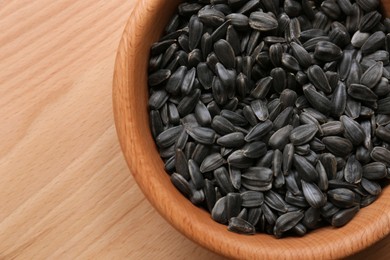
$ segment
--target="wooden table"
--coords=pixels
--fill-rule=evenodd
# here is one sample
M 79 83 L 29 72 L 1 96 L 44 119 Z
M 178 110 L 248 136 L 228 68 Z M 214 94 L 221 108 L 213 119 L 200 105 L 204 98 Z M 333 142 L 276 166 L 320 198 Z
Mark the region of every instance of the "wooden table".
M 198 246 L 181 235 L 162 219 L 146 200 L 131 176 L 119 148 L 113 120 L 111 97 L 112 76 L 116 50 L 125 24 L 137 0 L 34 0 L 2 0 L 0 4 L 0 207 L 0 259 L 184 259 L 221 259 L 218 256 Z M 364 259 L 368 257 L 385 259 L 390 257 L 390 236 L 358 255 L 353 259 Z

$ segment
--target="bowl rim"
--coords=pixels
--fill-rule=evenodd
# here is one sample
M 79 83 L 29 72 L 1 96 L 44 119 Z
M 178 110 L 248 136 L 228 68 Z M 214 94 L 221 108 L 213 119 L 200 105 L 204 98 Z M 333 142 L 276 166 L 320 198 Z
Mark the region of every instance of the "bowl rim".
M 265 234 L 257 234 L 251 237 L 239 235 L 226 231 L 226 226 L 214 223 L 211 229 L 209 221 L 205 219 L 206 213 L 209 218 L 209 213 L 194 206 L 177 191 L 164 194 L 156 194 L 153 189 L 166 188 L 160 183 L 152 183 L 160 179 L 151 174 L 152 181 L 145 180 L 145 174 L 140 172 L 141 163 L 150 162 L 142 166 L 152 171 L 153 163 L 157 163 L 161 167 L 162 163 L 143 155 L 142 151 L 138 152 L 136 145 L 147 145 L 150 137 L 142 138 L 146 133 L 141 133 L 135 128 L 131 118 L 139 112 L 132 110 L 129 101 L 131 87 L 135 87 L 134 77 L 136 73 L 130 69 L 137 65 L 136 57 L 140 54 L 136 47 L 144 45 L 141 41 L 147 32 L 143 29 L 151 26 L 145 14 L 154 15 L 163 8 L 164 0 L 144 0 L 138 2 L 132 12 L 124 30 L 117 53 L 113 81 L 113 105 L 115 125 L 121 148 L 129 168 L 135 180 L 145 196 L 153 206 L 171 225 L 188 238 L 205 248 L 230 258 L 282 258 L 280 257 L 311 259 L 316 258 L 339 258 L 348 256 L 362 250 L 376 242 L 390 233 L 390 201 L 390 186 L 386 187 L 378 200 L 367 208 L 363 209 L 349 224 L 336 230 L 330 227 L 320 228 L 301 238 L 284 238 L 279 240 Z M 187 212 L 196 212 L 196 216 L 186 216 L 185 213 L 180 213 L 182 218 L 178 218 L 175 214 L 184 208 Z M 315 239 L 320 245 L 306 245 L 311 239 Z M 303 247 L 296 249 L 297 244 Z M 183 198 L 175 198 L 176 194 Z M 169 179 L 167 173 L 164 179 Z M 370 220 L 377 221 L 370 224 Z M 259 241 L 266 241 L 266 243 L 259 243 Z M 130 144 L 129 139 L 135 142 Z

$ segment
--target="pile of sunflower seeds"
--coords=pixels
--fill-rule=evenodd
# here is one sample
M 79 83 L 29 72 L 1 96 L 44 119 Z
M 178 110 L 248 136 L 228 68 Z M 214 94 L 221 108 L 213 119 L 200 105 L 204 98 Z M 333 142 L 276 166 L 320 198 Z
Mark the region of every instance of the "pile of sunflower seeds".
M 246 234 L 263 232 L 280 237 L 288 235 L 303 235 L 309 231 L 330 224 L 335 227 L 343 226 L 357 214 L 360 208 L 367 206 L 378 198 L 386 178 L 390 178 L 390 70 L 389 61 L 390 39 L 390 19 L 384 19 L 379 11 L 379 0 L 200 0 L 183 2 L 168 24 L 160 41 L 152 45 L 149 66 L 149 101 L 151 130 L 172 182 L 192 203 L 208 210 L 215 221 L 228 225 L 228 230 Z

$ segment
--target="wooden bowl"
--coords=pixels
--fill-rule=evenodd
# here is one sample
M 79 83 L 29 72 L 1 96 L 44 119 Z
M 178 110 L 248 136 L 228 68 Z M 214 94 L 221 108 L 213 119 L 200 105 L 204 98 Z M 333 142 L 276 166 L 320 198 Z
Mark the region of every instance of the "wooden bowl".
M 387 235 L 390 230 L 390 187 L 385 188 L 379 199 L 367 208 L 363 208 L 351 222 L 345 226 L 337 229 L 330 227 L 321 228 L 312 232 L 301 238 L 290 237 L 281 239 L 276 239 L 272 236 L 264 234 L 257 234 L 253 236 L 240 235 L 227 231 L 226 226 L 214 222 L 206 211 L 194 206 L 183 196 L 176 189 L 171 183 L 158 153 L 149 128 L 148 107 L 147 72 L 149 52 L 151 44 L 158 40 L 166 24 L 180 1 L 150 0 L 145 0 L 138 3 L 127 24 L 118 50 L 114 76 L 113 91 L 114 112 L 117 131 L 123 152 L 133 176 L 147 198 L 163 217 L 180 232 L 203 247 L 227 257 L 243 259 L 261 259 L 298 258 L 303 259 L 338 258 L 350 255 L 367 247 Z M 389 5 L 385 5 L 385 9 L 390 10 L 390 0 Z

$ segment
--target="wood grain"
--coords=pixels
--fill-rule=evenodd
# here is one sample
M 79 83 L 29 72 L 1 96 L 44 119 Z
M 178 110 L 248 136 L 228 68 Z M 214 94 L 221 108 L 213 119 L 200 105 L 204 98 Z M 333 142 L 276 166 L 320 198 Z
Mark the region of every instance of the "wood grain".
M 146 200 L 130 174 L 117 142 L 112 112 L 112 77 L 116 52 L 124 26 L 137 0 L 59 0 L 55 1 L 45 0 L 2 0 L 0 4 L 0 159 L 0 259 L 220 259 L 216 255 L 196 245 L 171 227 Z M 390 257 L 390 252 L 386 249 L 390 244 L 390 238 L 386 238 L 371 248 L 358 255 L 357 259 L 372 257 L 385 259 Z

